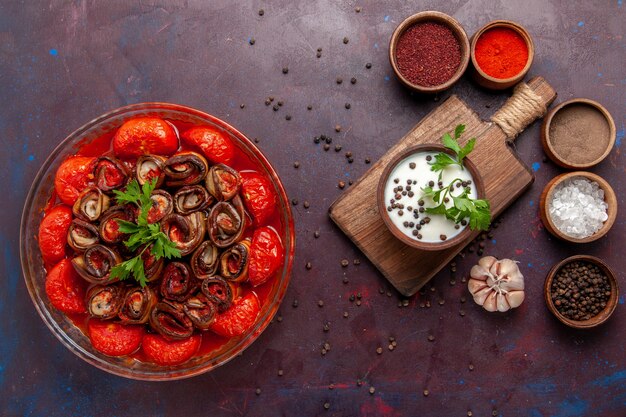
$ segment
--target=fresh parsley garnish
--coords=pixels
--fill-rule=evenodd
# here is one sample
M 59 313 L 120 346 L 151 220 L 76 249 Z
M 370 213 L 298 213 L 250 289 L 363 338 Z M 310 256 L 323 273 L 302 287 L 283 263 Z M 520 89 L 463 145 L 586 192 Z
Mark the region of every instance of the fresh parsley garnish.
M 136 223 L 125 221 L 120 219 L 116 220 L 119 226 L 119 231 L 129 235 L 124 244 L 129 250 L 135 251 L 143 246 L 139 254 L 113 267 L 110 275 L 112 279 L 117 278 L 124 280 L 132 276 L 143 288 L 147 283 L 142 255 L 151 246 L 150 252 L 157 260 L 164 257 L 168 259 L 181 257 L 180 252 L 172 241 L 161 231 L 158 223 L 148 223 L 148 216 L 152 203 L 150 196 L 156 187 L 157 179 L 155 178 L 150 182 L 145 182 L 141 188 L 136 180 L 132 180 L 124 191 L 114 190 L 115 197 L 118 204 L 136 204 L 140 210 Z
M 422 189 L 424 197 L 430 197 L 436 205 L 425 209 L 428 214 L 441 214 L 458 224 L 464 219 L 469 218 L 469 225 L 472 230 L 487 230 L 491 222 L 490 204 L 486 199 L 473 199 L 469 196 L 470 188 L 464 187 L 461 193 L 455 196 L 452 192 L 457 182 L 462 183 L 462 179 L 456 178 L 447 185 L 436 190 L 429 186 Z M 434 161 L 430 162 L 431 171 L 439 172 L 439 180 L 441 180 L 444 169 L 453 165 L 457 165 L 464 169 L 463 160 L 474 148 L 476 138 L 471 138 L 462 148 L 458 141 L 465 129 L 465 125 L 461 124 L 455 127 L 454 138 L 449 133 L 445 133 L 442 138 L 443 146 L 454 152 L 454 156 L 441 152 L 435 155 Z M 453 203 L 450 207 L 446 207 L 445 202 L 451 198 Z

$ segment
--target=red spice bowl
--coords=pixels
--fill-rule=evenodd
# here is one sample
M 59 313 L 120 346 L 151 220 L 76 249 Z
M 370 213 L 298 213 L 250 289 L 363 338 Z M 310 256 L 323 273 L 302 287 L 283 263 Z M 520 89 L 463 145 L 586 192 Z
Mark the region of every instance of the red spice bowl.
M 532 64 L 534 55 L 534 45 L 531 37 L 524 27 L 514 22 L 506 20 L 498 20 L 487 23 L 472 36 L 470 48 L 471 61 L 473 66 L 472 77 L 480 85 L 488 89 L 499 90 L 508 88 L 520 82 L 528 72 Z
M 183 379 L 209 371 L 233 359 L 258 338 L 275 315 L 289 283 L 294 253 L 295 240 L 293 219 L 288 199 L 277 173 L 259 149 L 243 134 L 220 119 L 195 109 L 169 103 L 140 103 L 116 109 L 89 122 L 71 134 L 52 151 L 35 178 L 24 205 L 20 234 L 20 258 L 25 282 L 36 309 L 53 334 L 72 352 L 90 364 L 110 373 L 132 379 L 155 381 Z M 196 265 L 205 266 L 210 258 L 204 251 L 205 243 L 215 242 L 211 220 L 194 222 L 177 220 L 165 229 L 165 219 L 160 226 L 170 240 L 186 245 L 200 237 L 204 242 L 175 262 L 166 259 L 161 271 L 149 274 L 156 262 L 143 260 L 145 275 L 155 277 L 143 288 L 131 277 L 113 285 L 104 274 L 102 285 L 88 286 L 86 274 L 98 276 L 97 271 L 115 263 L 105 253 L 117 252 L 116 263 L 135 254 L 123 245 L 98 244 L 86 246 L 83 253 L 77 244 L 88 239 L 75 239 L 70 225 L 51 242 L 50 247 L 59 247 L 61 251 L 51 252 L 46 244 L 58 225 L 53 222 L 49 229 L 46 221 L 58 207 L 59 218 L 80 208 L 70 206 L 68 190 L 77 185 L 71 178 L 66 187 L 54 185 L 67 161 L 96 160 L 107 166 L 103 181 L 108 185 L 119 178 L 112 174 L 121 163 L 128 169 L 137 156 L 125 160 L 121 152 L 134 153 L 138 148 L 122 134 L 121 126 L 139 127 L 142 120 L 160 121 L 159 128 L 151 133 L 167 132 L 167 147 L 148 152 L 167 155 L 165 165 L 148 161 L 146 170 L 140 169 L 142 156 L 118 185 L 123 191 L 131 178 L 162 172 L 166 176 L 165 186 L 154 192 L 152 198 L 176 187 L 171 181 L 184 168 L 194 166 L 178 159 L 180 155 L 197 159 L 201 154 L 212 163 L 203 169 L 211 174 L 211 193 L 228 191 L 217 183 L 218 170 L 241 173 L 242 190 L 230 198 L 224 194 L 218 203 L 209 203 L 188 215 L 182 215 L 178 205 L 170 216 L 179 219 L 188 219 L 195 215 L 217 214 L 221 216 L 230 213 L 225 208 L 233 198 L 244 203 L 232 203 L 245 212 L 236 218 L 246 218 L 233 246 L 221 245 L 212 256 L 221 259 L 219 272 L 228 282 L 214 277 L 215 272 L 207 272 L 208 278 L 202 279 Z M 264 248 L 279 238 L 284 250 L 275 252 L 281 261 L 265 280 L 250 283 L 225 275 L 224 262 L 230 270 L 230 259 L 238 259 L 234 251 L 248 254 L 247 259 L 264 255 L 239 246 L 254 246 L 258 231 L 273 230 L 273 239 L 267 238 Z M 92 317 L 112 304 L 103 294 L 103 302 L 94 304 L 94 298 L 102 288 L 129 294 L 136 289 L 128 309 L 125 297 L 120 309 L 99 321 Z M 179 293 L 186 275 L 195 282 L 188 284 L 192 298 L 181 299 L 185 310 L 181 317 L 168 310 L 180 311 L 178 303 L 169 301 L 167 290 Z M 104 226 L 108 210 L 104 209 L 99 228 L 88 222 L 86 230 L 95 229 L 95 238 L 104 242 L 112 232 Z M 88 187 L 104 195 L 100 169 L 85 172 L 95 185 Z M 164 329 L 172 332 L 191 328 L 192 336 L 171 342 L 164 337 Z M 275 209 L 260 211 L 260 199 L 252 196 L 274 194 Z M 207 234 L 194 233 L 192 240 L 178 240 L 185 232 L 184 224 L 190 229 L 199 230 L 198 225 L 207 224 Z M 197 149 L 187 142 L 198 129 L 207 134 Z M 139 290 L 152 289 L 152 296 L 144 296 L 146 309 L 137 310 L 135 302 L 141 302 Z M 259 275 L 258 257 L 255 269 L 246 262 L 248 279 Z M 256 187 L 245 185 L 252 178 L 263 183 L 263 193 Z M 149 323 L 140 324 L 146 317 L 137 318 L 136 311 L 148 312 Z M 182 262 L 190 264 L 191 273 L 183 274 Z M 87 251 L 100 250 L 100 255 L 88 259 Z M 214 322 L 208 312 L 208 303 L 215 307 Z M 192 310 L 202 303 L 202 293 L 205 297 L 205 310 Z M 74 263 L 78 258 L 95 272 Z M 208 331 L 201 328 L 194 319 L 210 326 Z M 181 202 L 186 210 L 194 198 Z M 194 326 L 183 326 L 186 315 Z M 216 162 L 218 158 L 228 162 L 229 168 Z M 201 262 L 192 260 L 201 249 Z M 151 147 L 155 142 L 145 141 L 141 146 Z M 163 297 L 156 306 L 149 301 Z M 246 320 L 235 316 L 244 311 Z M 207 149 L 202 145 L 222 143 Z M 110 194 L 112 210 L 115 195 Z M 227 297 L 230 307 L 221 303 Z M 205 186 L 198 184 L 179 189 Z M 198 171 L 190 167 L 191 176 Z
M 438 93 L 449 88 L 457 82 L 466 70 L 469 63 L 469 42 L 467 34 L 458 21 L 446 14 L 436 11 L 425 11 L 410 16 L 398 25 L 390 39 L 389 52 L 390 63 L 395 74 L 403 85 L 416 92 L 428 94 Z

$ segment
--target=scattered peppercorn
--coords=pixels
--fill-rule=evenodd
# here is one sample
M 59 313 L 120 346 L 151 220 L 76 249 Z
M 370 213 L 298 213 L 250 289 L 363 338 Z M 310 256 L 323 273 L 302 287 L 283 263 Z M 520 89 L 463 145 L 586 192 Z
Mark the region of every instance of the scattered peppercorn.
M 342 128 L 341 127 L 338 123 L 335 127 L 335 131 L 338 132 L 340 132 Z
M 300 167 L 300 163 L 299 161 L 295 161 L 293 165 L 294 167 L 294 168 L 298 169 Z
M 338 187 L 341 189 L 343 189 L 345 186 L 345 182 L 343 181 L 339 181 L 338 183 Z
M 356 84 L 357 80 L 356 77 L 352 77 L 350 81 L 352 85 Z
M 258 12 L 259 16 L 263 16 L 264 14 L 264 9 L 260 9 Z
M 310 206 L 310 204 L 306 199 L 303 203 L 303 207 L 306 209 L 308 209 Z
M 314 238 L 316 238 L 316 239 L 320 237 L 320 233 L 319 231 L 315 231 L 314 234 Z
M 286 115 L 285 117 L 287 121 L 291 120 L 292 116 L 290 115 Z
M 351 108 L 351 104 L 349 103 L 345 103 L 345 107 L 346 109 L 350 109 Z
M 287 74 L 289 71 L 288 67 L 283 67 L 282 69 L 282 73 L 285 74 Z
M 255 40 L 254 38 L 250 38 L 249 43 L 250 45 L 254 45 L 255 44 Z
M 371 69 L 372 65 L 372 64 L 368 62 L 368 64 L 367 62 L 365 66 L 367 69 Z
M 305 267 L 308 270 L 312 269 L 312 263 L 310 262 L 306 262 Z

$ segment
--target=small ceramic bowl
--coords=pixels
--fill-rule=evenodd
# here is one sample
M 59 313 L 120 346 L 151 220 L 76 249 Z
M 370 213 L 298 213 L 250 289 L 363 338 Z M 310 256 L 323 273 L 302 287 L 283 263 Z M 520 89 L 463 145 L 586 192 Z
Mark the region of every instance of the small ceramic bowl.
M 578 329 L 589 329 L 604 323 L 611 315 L 616 308 L 619 297 L 619 287 L 614 273 L 605 262 L 598 258 L 586 255 L 575 255 L 561 261 L 552 267 L 547 276 L 544 285 L 544 296 L 546 304 L 551 313 L 560 321 L 570 327 Z M 566 265 L 575 261 L 582 261 L 591 263 L 599 267 L 602 272 L 607 276 L 611 287 L 611 295 L 604 309 L 595 316 L 587 320 L 572 320 L 562 315 L 555 306 L 551 296 L 551 287 L 558 271 Z
M 606 158 L 615 144 L 616 136 L 616 129 L 614 121 L 609 112 L 600 104 L 592 100 L 581 98 L 569 100 L 558 105 L 549 112 L 544 119 L 541 130 L 541 137 L 543 148 L 547 156 L 558 165 L 567 169 L 586 169 L 596 165 Z M 557 123 L 560 118 L 564 119 L 561 124 L 570 125 L 569 129 L 565 125 L 562 134 L 568 134 L 567 130 L 572 129 L 585 134 L 587 140 L 598 140 L 597 134 L 605 134 L 606 148 L 597 155 L 587 155 L 592 158 L 587 162 L 575 161 L 566 155 L 561 155 L 555 148 L 554 143 L 557 138 L 551 138 L 551 130 L 556 134 L 552 128 L 553 122 Z M 602 126 L 601 132 L 592 131 L 590 127 L 593 123 L 602 122 L 603 118 L 606 122 L 606 126 Z M 581 142 L 581 152 L 589 153 Z M 589 128 L 589 131 L 581 132 L 584 128 Z M 585 124 L 586 118 L 590 123 Z M 575 114 L 575 110 L 580 110 Z
M 610 185 L 601 177 L 595 174 L 584 171 L 574 171 L 576 172 L 565 173 L 555 177 L 546 185 L 541 195 L 539 213 L 545 228 L 552 234 L 558 238 L 573 243 L 588 243 L 596 240 L 602 237 L 609 231 L 616 219 L 618 202 L 615 193 Z M 592 235 L 585 238 L 578 238 L 572 237 L 564 233 L 557 229 L 548 212 L 549 206 L 549 201 L 551 201 L 555 188 L 564 181 L 575 177 L 582 177 L 597 183 L 604 192 L 604 199 L 608 206 L 607 211 L 608 218 L 604 223 L 601 229 Z
M 432 151 L 437 152 L 443 152 L 454 155 L 451 151 L 441 145 L 429 144 L 424 145 L 419 145 L 409 148 L 395 156 L 384 169 L 379 181 L 377 189 L 377 203 L 379 212 L 384 223 L 389 230 L 394 236 L 405 244 L 411 247 L 423 250 L 436 251 L 444 250 L 462 244 L 474 232 L 467 225 L 460 233 L 453 237 L 444 241 L 438 242 L 427 242 L 414 239 L 404 234 L 393 222 L 387 214 L 387 207 L 385 199 L 385 189 L 390 176 L 396 166 L 409 156 L 419 153 Z M 485 198 L 484 184 L 480 175 L 476 167 L 467 156 L 463 161 L 464 168 L 468 170 L 472 177 L 476 189 L 477 197 L 481 199 Z
M 470 55 L 473 68 L 472 73 L 472 77 L 477 83 L 483 87 L 494 90 L 502 90 L 511 87 L 521 81 L 528 72 L 532 64 L 534 56 L 534 44 L 531 37 L 524 27 L 512 21 L 504 20 L 496 20 L 486 24 L 477 31 L 472 37 L 470 43 Z M 487 31 L 494 28 L 506 28 L 511 29 L 521 36 L 524 40 L 528 49 L 528 59 L 526 64 L 520 72 L 514 76 L 506 79 L 498 78 L 489 75 L 482 70 L 476 61 L 475 50 L 478 39 Z
M 432 94 L 440 92 L 449 88 L 457 82 L 466 70 L 469 63 L 469 50 L 470 50 L 468 37 L 465 31 L 458 21 L 449 15 L 436 11 L 425 11 L 410 16 L 400 23 L 391 36 L 389 48 L 389 57 L 390 63 L 395 74 L 403 85 L 412 90 L 419 93 Z M 401 72 L 398 66 L 396 55 L 396 50 L 398 41 L 403 33 L 416 23 L 434 22 L 445 25 L 450 29 L 455 36 L 460 46 L 461 59 L 460 64 L 453 76 L 444 83 L 434 86 L 424 86 L 412 83 Z

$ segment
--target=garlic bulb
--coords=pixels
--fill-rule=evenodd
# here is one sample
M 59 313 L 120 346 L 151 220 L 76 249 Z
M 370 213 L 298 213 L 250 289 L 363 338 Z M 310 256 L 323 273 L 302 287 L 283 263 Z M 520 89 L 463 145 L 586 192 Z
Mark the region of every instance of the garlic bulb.
M 482 305 L 484 309 L 491 312 L 496 311 L 504 312 L 517 307 L 524 301 L 524 279 L 517 265 L 517 262 L 509 259 L 497 260 L 495 257 L 487 256 L 480 259 L 477 265 L 473 266 L 470 272 L 470 278 L 468 282 L 468 288 L 474 299 L 477 304 Z

